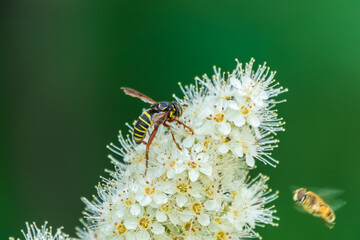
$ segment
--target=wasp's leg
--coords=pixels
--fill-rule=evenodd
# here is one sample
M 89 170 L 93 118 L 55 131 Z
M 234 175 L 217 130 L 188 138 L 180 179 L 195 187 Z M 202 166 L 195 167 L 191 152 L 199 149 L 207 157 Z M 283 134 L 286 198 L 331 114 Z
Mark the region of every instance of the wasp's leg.
M 146 141 L 142 141 L 143 144 L 147 145 L 147 142 Z
M 170 122 L 177 121 L 178 123 L 183 125 L 184 127 L 185 128 L 186 128 L 190 131 L 193 136 L 194 132 L 192 129 L 193 128 L 191 128 L 184 123 L 180 120 L 177 118 L 175 118 L 169 121 Z
M 173 134 L 171 126 L 165 123 L 163 123 L 164 126 L 169 128 L 172 136 L 173 140 L 180 151 L 182 151 L 182 149 L 178 144 L 176 141 L 174 134 Z
M 147 172 L 148 166 L 148 157 L 150 146 L 154 138 L 155 137 L 158 130 L 158 127 L 155 127 L 148 140 L 146 147 L 146 162 L 145 177 Z

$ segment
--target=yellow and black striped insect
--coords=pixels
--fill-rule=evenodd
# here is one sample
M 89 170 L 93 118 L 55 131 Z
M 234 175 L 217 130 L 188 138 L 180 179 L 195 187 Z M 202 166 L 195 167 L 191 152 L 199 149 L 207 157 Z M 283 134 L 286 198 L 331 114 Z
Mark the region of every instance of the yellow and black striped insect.
M 148 157 L 150 146 L 157 132 L 160 125 L 163 125 L 169 129 L 171 133 L 173 140 L 178 148 L 178 149 L 183 150 L 176 141 L 170 125 L 165 122 L 171 122 L 175 121 L 182 125 L 186 128 L 193 134 L 193 130 L 177 118 L 183 114 L 183 107 L 179 103 L 175 101 L 171 102 L 157 102 L 143 94 L 131 88 L 121 87 L 127 95 L 138 98 L 144 101 L 144 102 L 151 103 L 151 108 L 142 113 L 135 124 L 133 132 L 133 138 L 136 144 L 140 144 L 142 143 L 146 144 L 146 165 L 145 176 L 148 166 Z M 147 142 L 143 141 L 146 135 L 147 130 L 153 125 L 154 129 L 151 134 Z

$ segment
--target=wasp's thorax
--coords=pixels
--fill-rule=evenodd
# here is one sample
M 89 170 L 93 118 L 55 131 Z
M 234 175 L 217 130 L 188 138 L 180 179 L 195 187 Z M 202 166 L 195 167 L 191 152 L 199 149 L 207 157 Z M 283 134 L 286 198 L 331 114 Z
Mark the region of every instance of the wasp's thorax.
M 161 102 L 153 104 L 151 107 L 153 109 L 160 112 L 169 112 L 168 119 L 172 119 L 178 117 L 179 117 L 182 115 L 183 109 L 181 105 L 177 102 L 173 101 L 174 102 Z

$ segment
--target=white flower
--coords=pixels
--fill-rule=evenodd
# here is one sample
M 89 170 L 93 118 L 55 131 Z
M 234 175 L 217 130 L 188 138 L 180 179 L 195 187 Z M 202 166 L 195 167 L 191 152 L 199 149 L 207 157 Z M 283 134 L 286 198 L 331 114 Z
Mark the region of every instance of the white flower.
M 269 72 L 269 68 L 266 68 L 266 64 L 260 66 L 255 74 L 251 74 L 252 67 L 254 62 L 253 58 L 248 65 L 246 64 L 245 74 L 242 69 L 242 64 L 238 64 L 237 68 L 232 75 L 229 80 L 232 86 L 234 86 L 238 91 L 238 96 L 243 97 L 250 99 L 253 103 L 254 102 L 257 107 L 262 107 L 266 105 L 266 101 L 269 97 L 269 93 L 266 91 L 268 86 L 271 82 L 273 77 L 272 73 L 269 78 L 265 79 Z
M 67 234 L 63 233 L 62 232 L 62 227 L 57 229 L 55 233 L 53 235 L 52 231 L 52 227 L 47 228 L 47 222 L 44 222 L 46 223 L 40 227 L 42 228 L 38 228 L 35 223 L 28 225 L 30 224 L 26 222 L 27 232 L 23 231 L 22 232 L 24 236 L 25 240 L 70 240 L 69 236 Z M 10 240 L 14 240 L 14 238 L 10 238 Z
M 168 220 L 170 220 L 171 223 L 175 225 L 176 224 L 180 222 L 176 219 L 178 218 L 177 211 L 173 210 L 176 209 L 177 209 L 177 207 L 174 201 L 170 200 L 168 203 L 158 206 L 154 207 L 154 209 L 153 209 L 156 220 L 160 223 L 162 223 Z
M 214 101 L 214 98 L 210 97 L 203 105 L 202 111 L 200 114 L 207 117 L 207 119 L 201 127 L 195 130 L 197 134 L 206 134 L 217 129 L 220 133 L 224 135 L 228 135 L 231 131 L 231 126 L 228 120 L 228 116 L 227 112 L 228 108 L 234 109 L 238 108 L 235 102 L 231 101 L 227 101 L 224 99 L 217 99 L 217 101 Z
M 209 228 L 210 233 L 211 231 L 215 239 L 227 240 L 236 239 L 252 238 L 255 236 L 250 233 L 246 231 L 240 231 L 236 230 L 233 226 L 226 218 L 220 217 L 215 217 L 211 222 L 208 228 Z
M 137 218 L 134 217 L 126 218 L 123 223 L 125 228 L 127 229 L 128 233 L 124 233 L 129 236 L 133 237 L 135 232 L 135 234 L 136 238 L 140 240 L 146 240 L 150 239 L 150 235 L 149 231 L 150 231 L 155 234 L 163 234 L 165 230 L 164 226 L 158 222 L 152 217 L 147 215 L 144 215 Z
M 112 202 L 116 203 L 117 208 L 113 210 L 111 206 L 111 211 L 114 211 L 117 217 L 121 218 L 126 215 L 129 214 L 136 216 L 140 214 L 142 209 L 141 209 L 140 205 L 136 202 L 135 197 L 135 193 L 131 192 L 124 191 L 124 188 L 122 192 L 117 195 L 114 195 L 113 198 Z M 110 208 L 105 208 L 105 206 L 102 212 L 104 213 L 105 211 L 110 212 Z
M 245 154 L 245 159 L 248 166 L 253 167 L 254 167 L 255 163 L 255 162 L 254 158 L 258 156 L 257 147 L 258 149 L 257 141 L 251 130 L 248 126 L 246 126 L 240 131 L 234 131 L 234 132 L 230 137 L 232 140 L 230 144 L 231 146 L 231 150 L 239 157 L 243 157 Z
M 271 193 L 271 190 L 268 190 L 265 184 L 268 178 L 260 175 L 248 183 L 243 183 L 244 185 L 247 184 L 247 187 L 240 188 L 240 191 L 233 190 L 232 198 L 234 199 L 227 214 L 227 218 L 230 223 L 233 224 L 238 231 L 247 230 L 253 229 L 257 223 L 262 224 L 267 223 L 265 224 L 277 225 L 272 220 L 278 218 L 271 215 L 275 212 L 272 207 L 267 209 L 263 209 L 263 205 L 276 199 L 278 193 Z
M 260 126 L 261 122 L 259 116 L 256 115 L 260 113 L 259 112 L 254 105 L 249 105 L 248 103 L 239 101 L 239 106 L 238 110 L 231 110 L 229 113 L 229 120 L 233 122 L 236 126 L 240 127 L 247 123 L 252 126 L 256 128 Z
M 196 199 L 201 198 L 202 194 L 203 187 L 200 183 L 195 181 L 191 181 L 191 180 L 190 176 L 189 179 L 186 174 L 182 173 L 183 174 L 176 175 L 176 177 L 172 180 L 174 181 L 169 182 L 169 188 L 168 192 L 174 194 L 175 201 L 180 208 L 182 208 L 187 203 L 189 199 Z
M 168 200 L 167 194 L 164 193 L 161 188 L 161 183 L 159 183 L 151 184 L 148 180 L 146 181 L 141 181 L 141 185 L 139 187 L 136 192 L 135 198 L 138 203 L 142 206 L 146 206 L 153 202 L 157 204 L 165 204 Z
M 183 162 L 179 162 L 179 165 L 182 165 L 184 170 L 186 169 L 188 172 L 189 179 L 193 182 L 198 180 L 200 173 L 204 174 L 210 177 L 212 173 L 212 167 L 210 162 L 209 164 L 209 155 L 205 153 L 201 152 L 197 154 L 196 152 L 202 151 L 202 148 L 202 146 L 196 145 L 192 148 L 193 154 L 185 154 Z M 200 150 L 197 148 L 200 148 L 201 150 Z M 199 150 L 193 150 L 195 149 Z M 186 152 L 186 150 L 183 151 Z
M 230 200 L 224 195 L 224 191 L 221 186 L 223 184 L 222 182 L 226 179 L 219 177 L 216 178 L 211 180 L 209 179 L 203 179 L 203 190 L 206 197 L 206 201 L 204 202 L 204 206 L 206 210 L 210 211 L 214 211 L 216 212 L 220 211 L 222 203 L 225 201 Z
M 183 151 L 178 150 L 167 127 L 160 126 L 150 148 L 147 174 L 145 177 L 145 144 L 136 145 L 131 136 L 125 137 L 119 136 L 120 148 L 111 143 L 108 148 L 123 159 L 118 160 L 111 155 L 110 158 L 116 167 L 115 171 L 110 171 L 111 179 L 105 179 L 103 184 L 97 187 L 98 195 L 93 201 L 82 199 L 87 206 L 85 230 L 78 230 L 80 239 L 92 240 L 96 239 L 141 240 L 152 239 L 156 240 L 179 239 L 192 240 L 215 239 L 238 239 L 258 237 L 255 227 L 266 224 L 277 225 L 272 221 L 278 219 L 272 215 L 276 210 L 265 205 L 277 198 L 277 193 L 273 194 L 266 188 L 267 177 L 261 176 L 249 181 L 249 169 L 258 163 L 255 159 L 274 166 L 278 162 L 270 156 L 278 141 L 274 137 L 275 132 L 283 131 L 283 122 L 279 119 L 275 108 L 277 103 L 273 98 L 285 91 L 273 81 L 274 73 L 264 66 L 260 66 L 257 71 L 252 70 L 253 60 L 243 68 L 239 62 L 234 71 L 227 75 L 214 68 L 215 74 L 211 79 L 205 75 L 201 78 L 196 78 L 195 85 L 180 87 L 185 96 L 174 99 L 184 106 L 183 114 L 178 118 L 194 130 L 194 135 L 175 122 L 167 122 L 172 128 L 173 134 Z

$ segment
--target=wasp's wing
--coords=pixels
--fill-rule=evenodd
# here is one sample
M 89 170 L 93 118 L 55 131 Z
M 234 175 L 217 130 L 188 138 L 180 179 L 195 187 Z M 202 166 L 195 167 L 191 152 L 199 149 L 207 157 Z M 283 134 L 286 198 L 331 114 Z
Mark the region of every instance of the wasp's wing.
M 328 188 L 311 188 L 310 190 L 314 192 L 320 196 L 321 197 L 327 199 L 335 199 L 337 198 L 344 193 L 344 190 L 340 189 Z
M 331 208 L 333 211 L 337 211 L 338 210 L 347 204 L 347 202 L 345 200 L 341 199 L 333 199 L 335 200 L 331 200 L 327 201 L 327 203 Z
M 338 197 L 344 193 L 344 190 L 340 189 L 326 188 L 313 188 L 312 191 L 316 193 L 320 197 L 331 207 L 333 211 L 336 211 L 342 207 L 346 205 L 347 202 L 345 200 L 341 199 Z
M 300 205 L 295 203 L 294 205 L 294 209 L 299 212 L 303 214 L 310 214 Z
M 157 127 L 164 123 L 166 120 L 168 116 L 168 112 L 158 112 L 153 115 L 152 121 L 155 127 Z
M 130 96 L 138 98 L 145 102 L 154 104 L 155 103 L 157 102 L 155 101 L 149 97 L 133 89 L 125 87 L 120 88 L 125 92 L 125 94 L 129 95 Z

